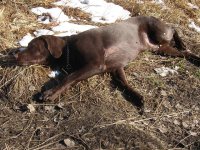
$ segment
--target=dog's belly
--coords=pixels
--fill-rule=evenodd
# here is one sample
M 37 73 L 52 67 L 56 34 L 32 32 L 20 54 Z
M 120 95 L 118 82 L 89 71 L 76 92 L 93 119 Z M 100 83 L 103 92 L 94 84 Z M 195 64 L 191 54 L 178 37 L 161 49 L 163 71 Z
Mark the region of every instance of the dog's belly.
M 137 56 L 141 49 L 141 47 L 140 45 L 136 45 L 134 46 L 127 43 L 120 43 L 119 45 L 110 47 L 110 48 L 104 50 L 105 52 L 104 56 L 105 60 L 105 65 L 108 70 L 112 69 L 126 66 L 129 62 L 133 61 Z

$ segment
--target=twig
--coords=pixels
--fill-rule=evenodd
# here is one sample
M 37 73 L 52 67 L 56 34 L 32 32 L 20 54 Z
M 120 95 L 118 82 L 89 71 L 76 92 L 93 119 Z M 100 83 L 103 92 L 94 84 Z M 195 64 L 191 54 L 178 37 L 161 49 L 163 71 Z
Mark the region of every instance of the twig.
M 129 122 L 130 125 L 135 125 L 133 124 L 137 123 L 150 120 L 154 119 L 155 120 L 161 117 L 160 116 L 156 117 L 152 117 L 138 120 L 132 121 L 130 121 L 136 118 L 130 118 L 122 120 L 117 121 L 112 123 L 101 125 L 99 125 L 93 128 L 101 127 L 99 128 L 104 128 L 105 127 L 114 125 L 119 124 L 124 124 L 125 122 Z M 173 117 L 178 115 L 179 114 L 189 113 L 191 110 L 187 110 L 187 111 L 180 112 L 178 113 L 174 113 L 163 115 L 163 117 Z
M 36 128 L 31 135 L 31 136 L 27 145 L 27 149 L 29 149 L 30 144 L 33 137 L 35 133 L 39 128 Z
M 28 150 L 33 150 L 31 149 L 36 150 L 40 150 L 44 149 L 44 148 L 54 144 L 60 141 L 59 139 L 58 141 L 57 141 L 50 143 L 47 144 L 36 148 L 31 148 Z
M 2 124 L 0 126 L 2 127 L 3 126 L 11 120 L 11 118 L 10 118 Z
M 29 149 L 30 150 L 37 150 L 43 148 L 52 144 L 53 143 L 50 143 L 46 145 L 44 145 L 44 144 L 53 139 L 65 133 L 66 132 L 62 132 L 56 135 L 51 137 L 45 141 L 38 145 L 34 147 Z M 54 143 L 55 143 L 55 142 L 54 141 Z M 43 145 L 43 146 L 42 147 L 42 145 Z
M 23 129 L 23 131 L 16 135 L 9 138 L 7 139 L 13 139 L 17 138 L 26 131 L 29 127 L 33 120 L 33 116 L 27 126 Z

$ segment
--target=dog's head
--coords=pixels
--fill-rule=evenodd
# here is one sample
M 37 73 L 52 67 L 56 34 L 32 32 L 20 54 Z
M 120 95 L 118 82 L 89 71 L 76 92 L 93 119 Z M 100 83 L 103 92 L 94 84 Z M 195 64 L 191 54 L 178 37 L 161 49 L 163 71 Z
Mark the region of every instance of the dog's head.
M 168 43 L 172 40 L 174 32 L 174 30 L 167 24 L 154 17 L 150 17 L 150 19 L 148 25 L 148 34 L 150 39 L 154 44 L 158 44 L 161 45 L 167 43 Z
M 49 63 L 48 60 L 51 56 L 56 59 L 60 57 L 61 56 L 66 43 L 64 40 L 59 37 L 48 35 L 44 35 L 46 36 L 41 36 L 34 39 L 29 43 L 27 48 L 23 51 L 19 52 L 20 53 L 15 54 L 16 59 L 18 63 L 18 64 L 23 65 L 32 64 L 36 63 L 37 64 L 47 64 Z

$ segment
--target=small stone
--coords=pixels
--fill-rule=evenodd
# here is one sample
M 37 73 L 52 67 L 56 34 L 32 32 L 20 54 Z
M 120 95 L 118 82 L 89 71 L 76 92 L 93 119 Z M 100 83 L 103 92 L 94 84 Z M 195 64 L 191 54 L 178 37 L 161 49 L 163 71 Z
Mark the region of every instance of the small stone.
M 165 133 L 168 132 L 167 128 L 163 125 L 162 124 L 159 128 L 159 130 L 161 133 Z
M 179 103 L 174 107 L 177 109 L 182 109 L 183 108 Z
M 138 73 L 134 72 L 133 74 L 135 77 L 139 77 L 140 75 Z
M 195 132 L 190 131 L 190 135 L 195 136 L 197 136 L 197 133 Z
M 30 113 L 36 112 L 35 111 L 35 109 L 33 105 L 32 104 L 28 104 L 27 107 L 29 109 Z
M 83 125 L 79 131 L 80 133 L 85 131 L 85 127 Z
M 61 102 L 59 103 L 58 103 L 57 107 L 61 109 L 63 109 L 64 105 L 65 104 Z
M 145 61 L 149 61 L 149 58 L 145 57 L 144 59 Z
M 174 120 L 173 124 L 174 123 L 176 125 L 180 125 L 180 122 L 178 120 Z
M 75 146 L 75 142 L 68 138 L 63 140 L 65 141 L 64 142 L 67 147 L 74 147 Z
M 200 109 L 197 105 L 194 109 L 195 111 L 199 111 Z
M 163 97 L 167 96 L 167 95 L 166 91 L 162 90 L 160 91 L 162 92 L 160 92 L 162 96 L 165 96 Z
M 55 109 L 54 108 L 56 107 L 52 106 L 45 106 L 44 109 L 49 112 L 53 112 L 51 113 L 55 112 Z
M 49 121 L 49 118 L 45 116 L 44 117 L 44 121 Z
M 149 109 L 145 109 L 144 112 L 146 113 L 150 113 L 152 111 Z
M 184 128 L 188 128 L 190 126 L 185 122 L 182 123 L 182 124 Z
M 193 120 L 193 123 L 196 125 L 198 125 L 199 121 L 197 120 Z
M 32 84 L 29 88 L 30 91 L 35 91 L 36 90 L 35 86 L 32 86 Z
M 166 108 L 170 108 L 171 106 L 170 102 L 166 100 L 164 102 L 163 100 L 163 104 Z

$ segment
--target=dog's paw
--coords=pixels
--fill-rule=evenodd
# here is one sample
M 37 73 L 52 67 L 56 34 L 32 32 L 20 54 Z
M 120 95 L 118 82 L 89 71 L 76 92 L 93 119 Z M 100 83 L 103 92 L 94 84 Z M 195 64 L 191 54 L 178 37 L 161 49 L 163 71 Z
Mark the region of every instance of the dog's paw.
M 57 96 L 53 90 L 51 89 L 52 90 L 48 90 L 44 92 L 43 93 L 41 97 L 42 100 L 45 101 L 54 101 L 57 97 Z
M 138 110 L 138 113 L 141 115 L 143 115 L 144 111 L 144 97 L 140 95 L 140 96 L 136 98 L 136 103 L 135 104 Z

